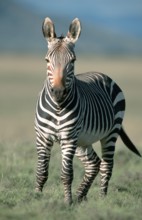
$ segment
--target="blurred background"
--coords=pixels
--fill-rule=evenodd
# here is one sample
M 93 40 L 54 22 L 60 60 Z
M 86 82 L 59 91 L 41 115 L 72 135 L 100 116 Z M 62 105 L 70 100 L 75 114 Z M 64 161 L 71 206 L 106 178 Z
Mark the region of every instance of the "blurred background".
M 88 0 L 85 4 L 80 0 L 76 1 L 56 0 L 51 1 L 43 0 L 40 1 L 36 0 L 1 0 L 0 3 L 0 38 L 1 36 L 0 44 L 0 48 L 2 52 L 39 53 L 45 51 L 45 45 L 43 41 L 41 30 L 41 24 L 44 18 L 48 16 L 56 23 L 56 31 L 58 35 L 64 34 L 68 31 L 68 27 L 71 21 L 77 16 L 82 21 L 82 33 L 77 47 L 80 54 L 110 54 L 142 55 L 142 45 L 141 41 L 142 37 L 142 7 L 141 0 L 121 0 L 117 1 L 111 0 Z
M 47 49 L 46 42 L 42 35 L 41 28 L 43 20 L 47 15 L 54 21 L 57 35 L 66 34 L 72 20 L 77 17 L 81 20 L 82 26 L 82 33 L 76 45 L 76 57 L 77 55 L 76 70 L 77 73 L 93 70 L 103 72 L 107 74 L 117 82 L 123 90 L 126 96 L 127 104 L 126 116 L 124 121 L 124 125 L 130 136 L 138 146 L 142 146 L 142 139 L 141 135 L 142 129 L 142 73 L 142 5 L 141 0 L 121 0 L 117 1 L 111 0 L 92 0 L 84 1 L 80 0 L 76 1 L 56 0 L 49 1 L 45 0 L 0 0 L 0 124 L 0 137 L 1 141 L 30 141 L 35 142 L 34 127 L 34 116 L 36 101 L 39 92 L 42 87 L 46 74 L 46 64 L 44 59 Z

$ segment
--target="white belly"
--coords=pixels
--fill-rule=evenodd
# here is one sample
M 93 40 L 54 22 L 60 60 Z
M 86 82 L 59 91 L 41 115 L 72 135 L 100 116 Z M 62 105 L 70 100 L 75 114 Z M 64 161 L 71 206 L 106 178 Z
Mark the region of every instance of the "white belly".
M 102 132 L 98 131 L 100 132 L 94 132 L 96 133 L 92 132 L 92 133 L 87 132 L 85 133 L 83 132 L 79 135 L 78 140 L 78 146 L 86 146 L 91 145 L 96 142 L 102 139 L 107 136 L 110 131 Z

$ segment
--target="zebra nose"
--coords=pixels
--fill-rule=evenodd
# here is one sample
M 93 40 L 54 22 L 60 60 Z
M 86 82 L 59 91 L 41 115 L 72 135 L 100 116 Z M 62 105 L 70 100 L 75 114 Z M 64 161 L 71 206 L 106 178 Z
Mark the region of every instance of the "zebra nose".
M 54 101 L 60 102 L 58 101 L 62 101 L 65 96 L 66 92 L 66 89 L 56 88 L 52 88 L 51 90 L 53 98 L 56 100 Z

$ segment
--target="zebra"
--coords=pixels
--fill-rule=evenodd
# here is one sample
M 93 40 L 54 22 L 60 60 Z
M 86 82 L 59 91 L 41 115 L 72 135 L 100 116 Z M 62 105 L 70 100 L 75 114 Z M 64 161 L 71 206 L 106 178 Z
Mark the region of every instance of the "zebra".
M 107 195 L 109 181 L 112 175 L 113 163 L 113 159 L 115 150 L 115 146 L 118 136 L 120 136 L 125 145 L 132 151 L 138 155 L 141 156 L 139 152 L 129 138 L 123 128 L 122 125 L 125 109 L 125 99 L 122 91 L 118 85 L 108 76 L 99 72 L 90 72 L 74 75 L 74 65 L 76 58 L 74 50 L 75 43 L 79 38 L 81 31 L 81 24 L 78 18 L 75 18 L 70 25 L 66 37 L 62 35 L 59 37 L 56 36 L 54 24 L 50 18 L 46 17 L 42 25 L 43 34 L 48 44 L 48 51 L 45 57 L 47 64 L 47 76 L 43 88 L 40 93 L 37 102 L 35 120 L 36 141 L 38 160 L 36 176 L 36 192 L 41 192 L 45 183 L 48 178 L 48 174 L 49 164 L 53 143 L 57 141 L 60 143 L 62 158 L 61 180 L 62 180 L 64 187 L 64 200 L 66 204 L 73 204 L 72 193 L 73 169 L 73 159 L 75 154 L 80 159 L 84 166 L 85 172 L 83 179 L 76 193 L 78 202 L 80 202 L 87 199 L 87 194 L 96 176 L 100 171 L 100 195 L 103 196 Z M 102 156 L 101 160 L 93 149 L 92 144 L 99 141 L 101 144 Z

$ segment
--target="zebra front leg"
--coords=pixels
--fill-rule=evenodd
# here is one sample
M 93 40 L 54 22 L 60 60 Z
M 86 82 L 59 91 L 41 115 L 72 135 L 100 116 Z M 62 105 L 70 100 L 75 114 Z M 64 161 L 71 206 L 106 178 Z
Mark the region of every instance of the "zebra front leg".
M 73 177 L 73 159 L 75 152 L 76 147 L 73 146 L 75 145 L 65 146 L 64 145 L 61 147 L 62 151 L 62 169 L 61 178 L 63 182 L 64 186 L 64 200 L 67 205 L 71 205 L 72 203 L 72 191 L 71 189 Z
M 52 145 L 53 145 L 50 141 L 47 145 L 47 143 L 45 144 L 37 143 L 37 147 L 38 161 L 36 176 L 36 192 L 41 192 L 46 181 L 47 181 L 48 177 L 48 170 L 50 158 Z
M 113 159 L 115 150 L 115 146 L 116 138 L 112 136 L 112 138 L 109 138 L 109 137 L 105 140 L 101 141 L 102 147 L 102 158 L 100 166 L 101 183 L 101 187 L 100 194 L 101 197 L 105 196 L 107 193 L 109 181 L 112 175 L 113 165 Z
M 82 200 L 86 200 L 86 196 L 89 190 L 94 179 L 97 175 L 99 171 L 100 163 L 100 159 L 97 155 L 95 151 L 93 150 L 92 146 L 87 146 L 89 147 L 78 147 L 76 151 L 76 156 L 81 160 L 84 165 L 85 169 L 85 174 L 82 182 L 79 187 L 77 191 L 77 198 L 78 202 L 81 202 Z

